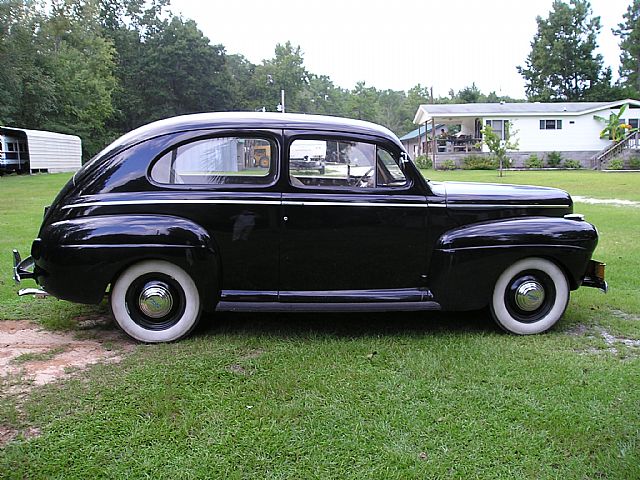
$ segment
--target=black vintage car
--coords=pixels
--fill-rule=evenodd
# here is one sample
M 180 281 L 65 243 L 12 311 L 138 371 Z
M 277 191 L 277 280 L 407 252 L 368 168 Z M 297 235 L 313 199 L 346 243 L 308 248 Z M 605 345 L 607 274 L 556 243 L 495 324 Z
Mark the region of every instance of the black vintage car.
M 572 200 L 565 191 L 540 187 L 426 181 L 409 159 L 397 137 L 387 129 L 367 122 L 321 116 L 255 113 L 215 113 L 184 116 L 152 123 L 125 135 L 102 151 L 70 180 L 47 210 L 29 258 L 22 260 L 14 250 L 15 280 L 33 278 L 42 289 L 26 289 L 79 303 L 98 303 L 108 294 L 114 318 L 126 333 L 143 342 L 166 342 L 186 336 L 194 327 L 203 311 L 403 311 L 480 309 L 488 306 L 501 328 L 517 334 L 534 334 L 550 329 L 564 313 L 571 291 L 583 285 L 606 289 L 603 264 L 590 259 L 597 242 L 597 230 L 573 212 Z M 324 155 L 324 170 L 297 169 L 290 161 L 290 152 L 310 147 Z M 271 156 L 256 165 L 256 150 Z

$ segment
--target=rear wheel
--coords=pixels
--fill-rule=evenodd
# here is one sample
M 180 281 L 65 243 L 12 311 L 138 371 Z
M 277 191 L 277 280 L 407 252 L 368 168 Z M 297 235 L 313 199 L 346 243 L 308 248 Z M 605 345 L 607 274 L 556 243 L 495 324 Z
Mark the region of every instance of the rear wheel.
M 569 287 L 566 277 L 560 268 L 552 262 L 541 258 L 531 257 L 517 262 L 506 269 L 500 276 L 495 285 L 491 303 L 491 312 L 497 324 L 506 331 L 521 335 L 541 333 L 551 328 L 562 316 L 567 306 L 569 298 Z
M 116 322 L 130 336 L 140 341 L 151 343 L 167 342 L 177 340 L 189 334 L 197 324 L 201 310 L 201 303 L 197 288 L 191 277 L 179 267 L 166 261 L 150 260 L 133 265 L 124 272 L 115 283 L 111 293 L 110 305 Z

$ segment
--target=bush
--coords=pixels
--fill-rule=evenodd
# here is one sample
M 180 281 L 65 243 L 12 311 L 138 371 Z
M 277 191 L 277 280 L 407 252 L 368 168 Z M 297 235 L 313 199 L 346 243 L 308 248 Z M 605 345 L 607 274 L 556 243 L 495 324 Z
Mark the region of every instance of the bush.
M 577 160 L 571 159 L 565 160 L 564 167 L 564 168 L 571 169 L 580 169 L 581 167 L 581 163 Z
M 469 170 L 493 170 L 498 167 L 497 160 L 494 156 L 473 155 L 469 155 L 464 158 L 462 165 L 462 169 Z
M 549 167 L 555 168 L 559 167 L 562 162 L 563 158 L 560 152 L 549 152 L 546 159 Z
M 629 160 L 629 167 L 633 170 L 640 170 L 640 156 L 634 156 L 636 157 L 631 157 Z
M 431 169 L 432 167 L 432 160 L 426 155 L 420 155 L 415 158 L 415 165 L 420 169 Z
M 449 159 L 442 162 L 437 167 L 441 170 L 454 170 L 457 168 L 455 163 L 453 160 Z
M 540 159 L 536 154 L 532 154 L 525 160 L 524 164 L 525 168 L 534 169 L 536 169 L 543 168 L 544 164 L 542 159 Z
M 623 160 L 619 158 L 614 158 L 616 159 L 613 159 L 608 162 L 607 169 L 612 170 L 619 170 L 623 169 Z

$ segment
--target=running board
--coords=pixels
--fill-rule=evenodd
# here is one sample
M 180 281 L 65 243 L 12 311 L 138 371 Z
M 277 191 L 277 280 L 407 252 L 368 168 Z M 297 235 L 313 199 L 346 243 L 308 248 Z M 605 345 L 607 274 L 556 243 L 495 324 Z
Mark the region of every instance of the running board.
M 221 301 L 217 304 L 216 311 L 237 312 L 277 312 L 281 313 L 292 312 L 390 312 L 413 311 L 426 311 L 441 310 L 440 304 L 432 301 L 408 302 L 369 302 L 342 303 L 326 302 L 322 303 L 280 302 L 241 302 Z

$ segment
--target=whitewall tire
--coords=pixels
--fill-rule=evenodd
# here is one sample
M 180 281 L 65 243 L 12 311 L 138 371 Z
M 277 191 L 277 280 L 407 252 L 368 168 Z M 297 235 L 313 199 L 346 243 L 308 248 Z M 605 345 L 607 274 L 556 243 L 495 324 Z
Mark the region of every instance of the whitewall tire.
M 508 267 L 500 276 L 495 285 L 490 305 L 492 314 L 497 324 L 508 332 L 522 335 L 542 333 L 550 329 L 562 316 L 567 306 L 569 299 L 569 287 L 565 274 L 556 264 L 543 258 L 531 257 L 519 261 Z
M 123 272 L 115 283 L 111 293 L 110 303 L 112 312 L 117 323 L 128 335 L 142 342 L 153 343 L 168 342 L 180 339 L 189 334 L 197 324 L 201 311 L 201 302 L 197 287 L 190 276 L 181 268 L 169 262 L 157 260 L 149 260 L 135 264 Z

